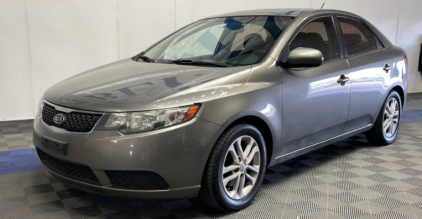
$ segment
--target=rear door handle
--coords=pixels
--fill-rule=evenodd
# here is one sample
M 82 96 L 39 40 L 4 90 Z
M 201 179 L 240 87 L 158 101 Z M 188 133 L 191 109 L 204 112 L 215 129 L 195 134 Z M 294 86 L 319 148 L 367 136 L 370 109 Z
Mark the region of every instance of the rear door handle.
M 387 64 L 389 63 L 385 63 L 384 68 L 383 66 L 383 70 L 387 73 L 391 70 L 392 67 Z
M 351 79 L 348 77 L 346 77 L 343 73 L 337 81 L 337 83 L 341 84 L 341 86 L 344 86 L 346 82 L 347 82 Z

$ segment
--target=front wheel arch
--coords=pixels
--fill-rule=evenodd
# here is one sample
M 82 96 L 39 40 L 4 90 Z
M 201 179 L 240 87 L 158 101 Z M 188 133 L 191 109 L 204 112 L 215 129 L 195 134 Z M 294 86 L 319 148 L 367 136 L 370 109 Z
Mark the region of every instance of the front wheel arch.
M 271 162 L 273 154 L 274 147 L 273 144 L 273 135 L 271 130 L 268 124 L 261 118 L 257 116 L 254 116 L 250 115 L 248 116 L 240 117 L 232 122 L 225 128 L 223 132 L 238 124 L 245 123 L 255 126 L 261 133 L 263 135 L 266 147 L 267 155 L 267 165 Z
M 267 168 L 270 163 L 272 159 L 273 153 L 273 144 L 274 140 L 273 139 L 273 135 L 269 125 L 268 124 L 265 120 L 257 116 L 253 115 L 250 115 L 246 116 L 240 117 L 236 119 L 232 119 L 232 120 L 227 126 L 223 125 L 224 129 L 217 134 L 219 135 L 215 138 L 218 139 L 224 134 L 224 132 L 235 126 L 239 124 L 249 124 L 256 127 L 262 135 L 264 139 L 266 151 L 267 163 Z M 206 171 L 211 155 L 211 153 L 215 145 L 212 145 L 212 147 L 209 154 L 207 159 L 206 164 L 204 167 L 202 175 L 201 184 L 205 178 Z M 214 144 L 217 142 L 215 140 Z
M 264 178 L 267 165 L 266 147 L 264 138 L 258 128 L 248 123 L 238 123 L 224 131 L 217 142 L 214 146 L 207 162 L 207 164 L 203 174 L 203 178 L 201 184 L 201 188 L 199 195 L 206 205 L 225 211 L 239 210 L 249 205 L 258 192 Z M 227 196 L 227 193 L 220 186 L 221 182 L 220 174 L 221 166 L 225 162 L 224 158 L 228 149 L 231 147 L 226 144 L 231 142 L 240 136 L 244 137 L 247 136 L 252 136 L 259 145 L 261 152 L 262 165 L 259 172 L 259 175 L 256 181 L 255 187 L 252 188 L 252 191 L 244 197 L 239 199 L 233 199 Z M 241 167 L 239 171 L 245 171 Z

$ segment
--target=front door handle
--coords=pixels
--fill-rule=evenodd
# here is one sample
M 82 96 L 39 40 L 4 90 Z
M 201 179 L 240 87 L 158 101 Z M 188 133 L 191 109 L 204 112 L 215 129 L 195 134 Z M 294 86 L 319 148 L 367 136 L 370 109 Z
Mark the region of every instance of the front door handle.
M 346 77 L 343 73 L 337 81 L 337 83 L 341 84 L 341 86 L 344 86 L 346 82 L 347 82 L 351 79 L 348 77 Z
M 383 66 L 383 70 L 387 73 L 391 70 L 392 67 L 387 64 L 389 63 L 385 63 L 384 68 Z

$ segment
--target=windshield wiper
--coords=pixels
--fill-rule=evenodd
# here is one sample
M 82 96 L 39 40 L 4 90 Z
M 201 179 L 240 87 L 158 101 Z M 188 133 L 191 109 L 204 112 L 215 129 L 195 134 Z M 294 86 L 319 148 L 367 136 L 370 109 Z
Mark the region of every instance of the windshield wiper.
M 186 59 L 181 59 L 172 61 L 170 62 L 172 63 L 184 65 L 191 65 L 208 66 L 227 67 L 229 67 L 233 66 L 229 64 L 217 63 L 202 61 Z
M 149 57 L 148 56 L 140 55 L 142 56 L 138 56 L 138 60 L 141 59 L 146 62 L 154 63 L 155 61 Z

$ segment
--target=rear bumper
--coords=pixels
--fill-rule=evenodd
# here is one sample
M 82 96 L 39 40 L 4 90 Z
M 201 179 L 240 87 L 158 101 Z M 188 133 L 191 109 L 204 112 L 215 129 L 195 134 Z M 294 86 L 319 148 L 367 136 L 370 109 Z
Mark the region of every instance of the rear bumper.
M 210 152 L 221 127 L 207 121 L 197 118 L 184 124 L 171 128 L 144 133 L 128 135 L 123 135 L 116 131 L 96 131 L 86 134 L 56 133 L 37 118 L 34 123 L 34 135 L 33 142 L 39 153 L 47 154 L 51 159 L 77 166 L 82 166 L 90 169 L 98 181 L 81 180 L 56 169 L 42 160 L 44 167 L 56 177 L 70 186 L 94 193 L 106 195 L 146 199 L 175 199 L 196 196 L 199 191 L 203 172 Z M 140 172 L 151 172 L 161 177 L 168 186 L 164 189 L 151 189 L 127 188 L 116 186 L 108 175 L 109 171 Z M 41 136 L 44 138 L 67 143 L 67 155 L 41 144 Z

